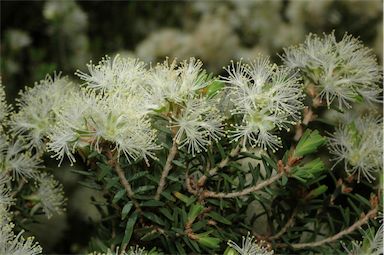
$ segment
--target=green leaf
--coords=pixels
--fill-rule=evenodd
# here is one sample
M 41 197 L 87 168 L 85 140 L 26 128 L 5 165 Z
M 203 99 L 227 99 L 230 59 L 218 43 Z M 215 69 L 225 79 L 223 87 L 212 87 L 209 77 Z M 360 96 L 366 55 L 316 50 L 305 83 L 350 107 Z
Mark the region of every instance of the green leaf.
M 70 171 L 74 173 L 75 173 L 85 176 L 92 176 L 95 174 L 92 172 L 80 170 L 72 169 Z
M 155 214 L 151 212 L 142 212 L 142 215 L 149 220 L 160 225 L 165 226 L 165 222 L 160 217 Z
M 179 192 L 173 192 L 173 195 L 177 198 L 185 203 L 186 203 L 187 206 L 191 205 L 196 199 L 196 197 L 194 196 L 189 197 Z
M 242 155 L 246 157 L 252 158 L 258 160 L 262 160 L 262 159 L 259 155 L 258 157 L 255 153 L 245 152 L 247 151 L 244 151 L 240 152 L 240 155 Z
M 126 226 L 122 243 L 122 246 L 129 243 L 130 240 L 133 232 L 134 226 L 138 218 L 138 213 L 136 212 L 134 212 L 128 220 Z
M 269 157 L 262 154 L 261 156 L 264 163 L 265 162 L 269 164 L 267 165 L 274 169 L 277 170 L 277 165 L 275 161 Z
M 126 193 L 125 189 L 122 189 L 118 191 L 115 195 L 112 201 L 112 203 L 117 203 Z
M 94 181 L 89 180 L 87 181 L 78 181 L 78 185 L 79 183 L 80 185 L 90 189 L 97 190 L 102 190 L 101 186 L 94 182 Z
M 187 221 L 189 222 L 193 222 L 199 214 L 203 211 L 204 207 L 203 205 L 199 204 L 193 204 L 191 207 L 187 217 Z
M 257 182 L 259 177 L 260 171 L 260 166 L 258 163 L 254 168 L 253 166 L 250 162 L 249 165 L 250 171 L 252 175 L 252 185 L 255 185 Z
M 283 175 L 282 178 L 282 185 L 285 186 L 287 184 L 288 180 L 287 176 L 285 175 Z
M 168 209 L 163 207 L 164 208 L 161 208 L 159 209 L 160 213 L 161 213 L 171 221 L 174 221 L 174 217 L 173 217 Z
M 176 241 L 175 243 L 176 245 L 177 251 L 178 249 L 178 254 L 185 255 L 186 253 L 186 252 L 183 247 L 180 243 L 181 242 Z
M 152 190 L 156 187 L 152 185 L 145 185 L 147 186 L 142 186 L 138 188 L 133 192 L 136 194 L 137 194 Z
M 216 144 L 218 149 L 221 157 L 222 159 L 226 158 L 226 154 L 223 148 L 219 142 L 217 143 Z
M 207 224 L 207 220 L 201 220 L 197 221 L 198 222 L 192 224 L 192 229 L 194 232 L 198 232 L 200 230 L 204 228 L 206 228 Z
M 149 172 L 147 171 L 141 171 L 139 172 L 134 174 L 128 178 L 127 177 L 128 182 L 131 182 L 144 176 Z
M 112 171 L 112 168 L 109 166 L 98 162 L 95 164 L 97 164 L 100 170 L 99 172 L 98 170 L 97 179 L 99 181 L 101 181 L 106 175 Z
M 140 204 L 140 206 L 145 207 L 155 207 L 164 206 L 164 202 L 163 202 L 156 200 L 147 200 L 149 201 L 145 201 Z
M 306 199 L 308 199 L 309 200 L 319 196 L 320 195 L 324 193 L 328 190 L 328 187 L 326 185 L 322 185 L 310 191 L 308 195 L 307 194 Z
M 206 87 L 206 94 L 208 98 L 212 98 L 213 97 L 224 87 L 224 83 L 221 82 L 217 80 L 214 81 Z
M 220 243 L 222 241 L 218 238 L 212 237 L 210 237 L 205 234 L 199 234 L 198 237 L 197 242 L 203 246 L 204 246 L 211 249 L 217 249 L 220 247 Z
M 294 157 L 302 157 L 306 155 L 310 154 L 316 151 L 321 145 L 325 143 L 326 139 L 319 134 L 318 130 L 311 131 L 310 129 L 307 129 L 301 138 L 294 151 Z
M 291 171 L 292 176 L 300 181 L 305 183 L 308 180 L 315 178 L 321 174 L 325 169 L 324 163 L 323 162 L 320 158 L 316 158 L 316 159 L 309 162 L 302 166 L 298 166 L 294 167 Z
M 224 224 L 231 225 L 232 223 L 224 217 L 217 213 L 218 212 L 211 211 L 211 212 L 207 214 L 209 216 L 216 221 L 220 222 Z
M 139 238 L 143 241 L 150 241 L 154 239 L 156 239 L 161 235 L 158 231 L 154 230 L 151 231 L 143 236 L 144 237 Z
M 185 236 L 183 238 L 184 241 L 191 249 L 192 250 L 198 253 L 199 254 L 201 254 L 201 252 L 200 248 L 195 240 L 192 240 Z
M 173 160 L 173 162 L 172 160 L 173 164 L 181 168 L 186 169 L 186 166 L 184 162 L 179 160 Z
M 124 206 L 122 210 L 122 220 L 126 218 L 126 217 L 130 211 L 133 205 L 134 204 L 130 201 L 128 202 L 127 202 Z
M 114 176 L 116 177 L 106 178 L 106 189 L 108 190 L 112 188 L 113 187 L 117 186 L 119 182 L 119 178 L 118 176 Z
M 177 200 L 167 191 L 163 191 L 161 194 L 162 196 L 166 198 L 166 199 L 171 201 L 174 202 Z

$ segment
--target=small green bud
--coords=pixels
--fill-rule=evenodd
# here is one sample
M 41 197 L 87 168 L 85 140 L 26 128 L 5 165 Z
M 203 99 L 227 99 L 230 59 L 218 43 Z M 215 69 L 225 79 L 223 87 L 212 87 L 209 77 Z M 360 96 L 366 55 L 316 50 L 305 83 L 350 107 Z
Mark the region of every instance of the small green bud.
M 306 155 L 310 154 L 316 151 L 321 145 L 325 143 L 326 139 L 320 135 L 318 131 L 316 130 L 313 131 L 309 129 L 307 129 L 301 138 L 295 149 L 294 154 L 295 157 L 302 157 Z
M 327 191 L 328 187 L 326 185 L 322 185 L 318 187 L 309 192 L 309 193 L 306 197 L 307 200 L 313 199 L 313 198 L 317 197 Z
M 197 240 L 199 244 L 208 248 L 214 249 L 218 249 L 220 245 L 219 245 L 221 241 L 219 238 L 212 237 L 208 237 L 206 233 L 198 235 L 198 239 Z
M 226 247 L 228 248 L 225 250 L 223 255 L 238 255 L 237 251 L 234 249 L 230 247 Z
M 297 166 L 292 169 L 292 176 L 300 181 L 305 183 L 306 181 L 307 180 L 312 179 L 319 175 L 325 168 L 324 164 L 320 158 L 311 161 L 301 166 Z
M 202 211 L 204 208 L 205 207 L 200 204 L 196 204 L 192 205 L 188 214 L 187 219 L 188 222 L 193 222 L 196 218 Z
M 221 82 L 216 80 L 214 81 L 206 87 L 206 94 L 208 98 L 210 98 L 216 95 L 224 86 L 225 85 Z

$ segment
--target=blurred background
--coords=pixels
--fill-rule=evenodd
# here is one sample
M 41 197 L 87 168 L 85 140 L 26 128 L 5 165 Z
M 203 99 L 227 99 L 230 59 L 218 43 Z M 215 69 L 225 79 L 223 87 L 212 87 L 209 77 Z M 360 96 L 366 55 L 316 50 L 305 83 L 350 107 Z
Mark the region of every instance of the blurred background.
M 308 33 L 329 33 L 333 31 L 339 39 L 347 32 L 359 38 L 377 54 L 380 64 L 382 64 L 383 46 L 383 0 L 317 0 L 223 1 L 196 1 L 192 2 L 176 1 L 98 1 L 48 0 L 46 1 L 1 1 L 1 35 L 0 50 L 1 78 L 6 90 L 8 101 L 13 104 L 19 90 L 44 78 L 47 73 L 60 72 L 76 80 L 73 74 L 77 69 L 86 69 L 86 65 L 91 59 L 96 63 L 105 55 L 112 56 L 116 54 L 137 57 L 145 61 L 155 63 L 167 57 L 181 60 L 194 56 L 202 59 L 209 72 L 220 75 L 223 66 L 229 65 L 230 60 L 245 59 L 252 59 L 260 53 L 271 56 L 276 63 L 280 62 L 279 55 L 285 47 L 303 42 Z M 100 218 L 91 200 L 102 201 L 94 191 L 78 185 L 79 177 L 68 170 L 53 171 L 64 182 L 69 200 L 66 214 L 55 217 L 48 221 L 44 219 L 30 229 L 45 249 L 45 253 L 82 253 L 90 240 L 93 223 Z M 57 162 L 48 162 L 48 167 L 54 168 Z

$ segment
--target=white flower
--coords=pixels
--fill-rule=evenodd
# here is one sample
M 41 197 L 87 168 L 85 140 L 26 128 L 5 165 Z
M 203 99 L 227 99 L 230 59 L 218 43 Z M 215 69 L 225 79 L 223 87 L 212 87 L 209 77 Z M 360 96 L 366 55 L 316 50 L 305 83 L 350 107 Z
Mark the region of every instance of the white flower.
M 0 207 L 5 208 L 9 208 L 10 205 L 12 205 L 14 200 L 12 196 L 9 188 L 7 188 L 7 186 L 3 184 L 1 184 L 0 187 Z
M 37 189 L 36 196 L 44 212 L 48 218 L 51 218 L 53 214 L 61 214 L 64 210 L 64 208 L 66 201 L 63 190 L 63 186 L 56 180 L 52 176 L 45 173 L 42 173 L 37 179 Z
M 36 177 L 36 170 L 41 167 L 41 160 L 35 155 L 31 155 L 30 151 L 25 151 L 25 147 L 18 139 L 14 142 L 9 142 L 5 136 L 0 135 L 0 171 L 8 172 L 12 172 L 13 177 L 17 179 L 20 177 L 31 178 Z
M 230 136 L 237 140 L 243 138 L 243 146 L 248 142 L 252 147 L 259 146 L 265 149 L 270 148 L 274 150 L 281 146 L 281 141 L 273 132 L 277 129 L 289 129 L 290 125 L 300 121 L 300 115 L 304 105 L 301 101 L 303 97 L 302 86 L 297 78 L 288 69 L 280 68 L 275 65 L 271 65 L 268 58 L 260 57 L 249 65 L 243 64 L 239 62 L 235 65 L 234 63 L 226 68 L 230 77 L 221 77 L 224 82 L 228 83 L 227 89 L 229 96 L 235 107 L 231 113 L 236 116 L 239 115 L 242 119 L 240 125 L 234 125 L 235 129 Z
M 383 122 L 382 117 L 376 117 L 372 115 L 368 115 L 355 119 L 349 123 L 340 125 L 336 130 L 334 134 L 329 137 L 329 147 L 330 153 L 334 155 L 332 160 L 336 161 L 334 166 L 339 162 L 344 161 L 344 167 L 347 173 L 351 175 L 357 173 L 358 182 L 363 177 L 367 179 L 368 181 L 375 180 L 376 174 L 382 171 L 382 163 L 383 149 L 382 145 L 383 133 Z
M 175 123 L 173 127 L 177 127 L 178 130 L 174 138 L 181 148 L 185 146 L 188 148 L 188 152 L 194 156 L 195 154 L 207 149 L 207 147 L 213 140 L 217 142 L 223 134 L 222 127 L 222 118 L 218 110 L 215 106 L 213 100 L 205 98 L 199 98 L 195 99 L 190 99 L 181 110 L 180 116 L 175 117 Z
M 57 124 L 51 129 L 49 137 L 48 149 L 54 152 L 56 157 L 62 160 L 65 154 L 72 162 L 76 161 L 73 155 L 77 148 L 83 147 L 87 145 L 98 151 L 102 151 L 103 147 L 117 150 L 119 154 L 122 153 L 126 156 L 128 160 L 135 160 L 141 157 L 147 160 L 147 157 L 154 157 L 152 152 L 159 147 L 155 144 L 156 136 L 156 131 L 152 129 L 147 115 L 148 111 L 141 106 L 141 98 L 134 95 L 104 94 L 104 95 L 91 92 L 83 91 L 80 93 L 74 94 L 67 98 L 67 100 L 62 109 L 57 115 Z
M 383 254 L 384 250 L 383 241 L 383 233 L 384 229 L 383 228 L 384 224 L 381 224 L 375 235 L 370 227 L 368 230 L 364 231 L 364 237 L 363 235 L 364 240 L 363 242 L 353 241 L 351 243 L 353 248 L 349 249 L 348 249 L 344 243 L 342 243 L 343 248 L 348 252 L 348 255 L 363 255 L 367 254 L 372 255 L 379 255 Z
M 13 255 L 36 255 L 42 253 L 42 249 L 37 242 L 34 242 L 34 237 L 28 237 L 26 240 L 22 235 L 24 231 L 23 230 L 16 235 L 13 233 L 14 224 L 10 222 L 10 213 L 0 204 L 0 254 Z
M 116 55 L 113 60 L 107 56 L 100 61 L 98 65 L 95 65 L 91 63 L 87 65 L 89 74 L 83 72 L 78 70 L 76 73 L 78 77 L 85 81 L 85 84 L 92 89 L 99 89 L 105 91 L 128 91 L 132 92 L 145 85 L 146 72 L 145 64 L 137 59 L 131 58 L 123 58 L 118 55 Z
M 45 79 L 35 84 L 34 88 L 28 88 L 20 94 L 20 98 L 17 100 L 20 111 L 12 116 L 11 125 L 12 131 L 18 136 L 20 135 L 24 137 L 30 147 L 34 147 L 40 151 L 43 149 L 45 140 L 49 130 L 55 121 L 55 112 L 61 105 L 63 101 L 74 87 L 72 85 L 67 78 L 56 75 L 52 78 L 51 76 L 47 75 Z
M 322 38 L 310 34 L 304 43 L 298 46 L 285 49 L 284 61 L 290 68 L 299 68 L 304 74 L 308 78 L 309 82 L 315 85 L 321 98 L 326 100 L 328 107 L 337 99 L 339 109 L 351 107 L 350 103 L 357 102 L 362 99 L 369 103 L 381 101 L 378 99 L 382 90 L 379 83 L 381 76 L 381 69 L 378 65 L 374 55 L 372 51 L 364 46 L 358 39 L 354 38 L 350 35 L 345 35 L 341 41 L 337 42 L 333 33 Z
M 207 86 L 211 81 L 208 76 L 202 68 L 202 62 L 191 57 L 190 60 L 182 62 L 180 66 L 177 67 L 176 60 L 170 63 L 167 60 L 151 69 L 148 76 L 148 88 L 150 92 L 152 101 L 155 109 L 161 108 L 166 102 L 174 102 L 179 103 L 187 101 L 189 98 L 193 98 L 199 91 L 201 89 Z
M 254 236 L 250 236 L 249 232 L 246 237 L 244 235 L 242 238 L 242 246 L 240 247 L 239 245 L 232 241 L 228 241 L 228 246 L 229 246 L 234 249 L 241 255 L 273 255 L 274 251 L 270 249 L 269 245 L 262 241 L 259 241 L 259 242 L 255 240 Z

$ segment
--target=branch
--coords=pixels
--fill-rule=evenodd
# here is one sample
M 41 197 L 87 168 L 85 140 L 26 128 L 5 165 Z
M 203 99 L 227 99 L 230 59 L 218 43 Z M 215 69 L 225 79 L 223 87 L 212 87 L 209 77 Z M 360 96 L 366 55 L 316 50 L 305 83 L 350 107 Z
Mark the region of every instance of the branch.
M 176 140 L 177 139 L 173 139 L 173 143 L 168 155 L 165 166 L 164 167 L 162 173 L 156 193 L 155 197 L 155 200 L 159 200 L 161 192 L 162 192 L 166 183 L 166 178 L 168 175 L 172 167 L 172 162 L 176 155 L 178 150 L 178 146 Z
M 312 248 L 315 247 L 320 246 L 327 243 L 333 242 L 339 239 L 345 235 L 347 235 L 353 232 L 357 229 L 363 225 L 367 224 L 368 220 L 376 215 L 378 211 L 378 207 L 376 205 L 376 207 L 372 209 L 365 215 L 363 214 L 359 220 L 349 227 L 332 236 L 322 240 L 314 242 L 307 243 L 287 244 L 277 244 L 278 247 L 291 247 L 294 249 L 302 249 L 310 247 Z
M 139 203 L 134 199 L 134 193 L 132 190 L 131 186 L 125 176 L 124 172 L 118 162 L 116 162 L 114 167 L 116 172 L 117 173 L 121 183 L 125 189 L 128 196 L 134 204 L 137 210 L 141 211 Z
M 210 191 L 204 191 L 203 194 L 204 197 L 223 198 L 230 198 L 243 196 L 256 191 L 260 190 L 265 187 L 271 184 L 279 179 L 284 175 L 284 171 L 282 171 L 270 178 L 256 185 L 237 192 L 223 193 L 218 193 Z
M 185 182 L 187 189 L 187 191 L 194 195 L 197 195 L 198 194 L 197 190 L 194 190 L 193 186 L 192 188 L 191 178 L 193 177 L 189 176 L 189 168 L 187 163 L 187 167 L 185 175 Z
M 200 177 L 197 183 L 198 186 L 201 187 L 204 185 L 208 177 L 216 174 L 218 170 L 224 168 L 229 162 L 231 158 L 235 157 L 239 153 L 241 148 L 240 143 L 230 152 L 230 154 L 229 155 L 213 168 L 208 171 L 208 175 L 206 174 Z
M 294 219 L 297 213 L 297 206 L 292 213 L 291 216 L 287 222 L 281 230 L 276 234 L 272 236 L 266 238 L 269 240 L 269 241 L 278 239 L 279 238 L 284 234 L 293 223 L 294 221 Z

